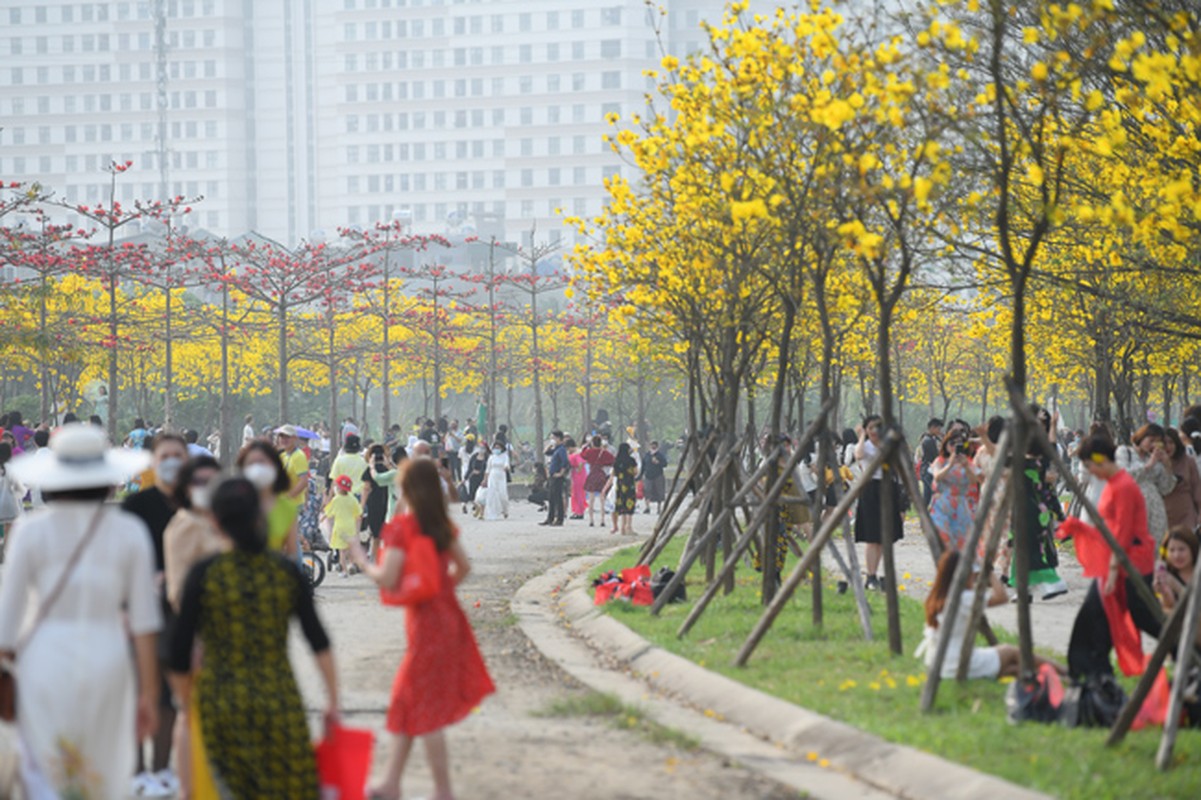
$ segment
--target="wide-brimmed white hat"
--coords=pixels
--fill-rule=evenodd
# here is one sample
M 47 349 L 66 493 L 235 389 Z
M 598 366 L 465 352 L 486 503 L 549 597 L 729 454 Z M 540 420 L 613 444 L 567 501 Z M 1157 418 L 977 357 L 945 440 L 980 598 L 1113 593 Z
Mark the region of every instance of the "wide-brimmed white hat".
M 22 484 L 39 488 L 49 492 L 116 486 L 149 466 L 150 454 L 143 450 L 115 449 L 109 447 L 103 430 L 91 424 L 73 423 L 62 427 L 50 439 L 49 447 L 14 458 L 8 466 L 10 473 Z

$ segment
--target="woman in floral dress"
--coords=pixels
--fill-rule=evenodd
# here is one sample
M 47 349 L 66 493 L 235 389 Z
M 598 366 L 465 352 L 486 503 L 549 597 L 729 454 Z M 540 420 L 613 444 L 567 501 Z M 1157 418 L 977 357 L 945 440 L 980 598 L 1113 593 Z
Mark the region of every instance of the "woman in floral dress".
M 619 447 L 614 463 L 613 477 L 616 485 L 616 493 L 614 513 L 620 523 L 620 534 L 625 535 L 633 535 L 632 519 L 637 506 L 636 485 L 638 466 L 628 443 L 622 443 Z
M 976 508 L 970 488 L 981 482 L 984 473 L 972 460 L 968 453 L 966 435 L 956 430 L 943 438 L 938 457 L 932 465 L 931 474 L 933 478 L 934 492 L 929 510 L 935 526 L 944 544 L 951 549 L 962 551 L 971 530 Z

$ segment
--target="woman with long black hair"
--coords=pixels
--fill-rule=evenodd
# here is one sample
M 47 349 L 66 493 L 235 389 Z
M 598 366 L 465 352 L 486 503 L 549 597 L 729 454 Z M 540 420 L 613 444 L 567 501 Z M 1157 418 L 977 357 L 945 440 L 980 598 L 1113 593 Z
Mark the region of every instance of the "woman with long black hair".
M 311 648 L 326 688 L 325 722 L 328 730 L 337 720 L 338 698 L 334 662 L 326 632 L 317 616 L 309 583 L 295 562 L 267 548 L 266 520 L 261 509 L 260 491 L 246 478 L 234 478 L 221 483 L 214 491 L 210 508 L 220 530 L 233 542 L 233 550 L 199 563 L 187 578 L 172 639 L 171 665 L 173 686 L 182 707 L 188 707 L 195 689 L 207 762 L 220 796 L 243 797 L 317 798 L 319 794 L 315 762 L 302 700 L 289 662 L 287 646 L 290 621 L 295 615 Z M 198 636 L 205 644 L 203 664 L 193 671 L 193 645 Z

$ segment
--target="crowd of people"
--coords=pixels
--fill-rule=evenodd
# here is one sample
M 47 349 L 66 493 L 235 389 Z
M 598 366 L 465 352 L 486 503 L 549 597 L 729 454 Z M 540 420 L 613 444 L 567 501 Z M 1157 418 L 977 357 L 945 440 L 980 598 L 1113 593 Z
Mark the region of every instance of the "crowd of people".
M 406 606 L 406 648 L 388 707 L 387 728 L 393 735 L 387 770 L 371 797 L 399 798 L 402 773 L 414 739 L 424 740 L 439 798 L 452 797 L 444 728 L 466 716 L 494 688 L 453 588 L 471 569 L 447 509 L 454 496 L 447 459 L 437 460 L 428 440 L 364 447 L 358 432 L 348 428 L 324 476 L 300 429 L 288 424 L 245 438 L 230 474 L 189 436 L 138 424 L 120 447 L 111 447 L 100 426 L 72 423 L 51 431 L 21 430 L 7 414 L 4 432 L 17 456 L 0 460 L 0 476 L 20 502 L 36 492 L 38 509 L 14 514 L 0 589 L 0 659 L 13 664 L 23 708 L 16 728 L 28 753 L 20 774 L 29 796 L 122 798 L 130 796 L 318 797 L 318 780 L 308 724 L 287 653 L 289 621 L 297 619 L 325 686 L 324 724 L 328 733 L 340 725 L 338 683 L 333 646 L 298 558 L 302 548 L 321 540 L 321 526 L 341 555 L 341 570 L 358 569 L 384 588 L 397 584 L 416 537 L 432 540 L 446 580 L 434 599 Z M 360 519 L 370 532 L 369 548 L 360 546 Z M 31 624 L 26 609 L 38 609 Z
M 286 652 L 290 619 L 297 619 L 325 684 L 327 729 L 340 725 L 334 652 L 300 561 L 301 551 L 328 544 L 332 566 L 345 576 L 359 571 L 386 591 L 397 583 L 418 536 L 433 541 L 443 582 L 429 601 L 406 610 L 406 649 L 386 717 L 392 739 L 385 774 L 372 796 L 396 798 L 414 739 L 423 738 L 440 797 L 451 796 L 444 730 L 494 689 L 453 589 L 471 570 L 448 510 L 458 503 L 488 522 L 510 516 L 509 484 L 520 464 L 533 468 L 529 499 L 547 514 L 541 525 L 559 526 L 569 519 L 632 535 L 634 514 L 663 508 L 668 455 L 652 440 L 644 453 L 632 435 L 618 443 L 607 425 L 578 439 L 555 430 L 539 456 L 515 444 L 503 425 L 488 439 L 472 425 L 421 419 L 406 438 L 396 425 L 374 442 L 349 418 L 326 446 L 317 431 L 286 424 L 262 431 L 248 417 L 231 475 L 194 433 L 157 430 L 139 420 L 118 448 L 94 425 L 28 426 L 12 412 L 0 419 L 0 527 L 7 550 L 0 590 L 0 657 L 14 660 L 23 702 L 39 712 L 20 716 L 19 729 L 29 753 L 23 779 L 61 793 L 85 783 L 100 797 L 124 797 L 132 774 L 137 796 L 194 796 L 197 786 L 215 786 L 230 797 L 312 797 L 318 788 L 307 722 Z M 1031 587 L 1047 602 L 1069 591 L 1058 572 L 1057 528 L 1069 517 L 1107 525 L 1137 570 L 1129 575 L 1113 556 L 1083 599 L 1061 671 L 1078 679 L 1112 673 L 1114 603 L 1142 631 L 1158 637 L 1159 625 L 1134 585 L 1144 581 L 1169 611 L 1178 603 L 1196 568 L 1201 507 L 1201 407 L 1190 409 L 1178 430 L 1147 423 L 1120 446 L 1104 423 L 1088 431 L 1060 431 L 1054 415 L 1034 406 L 1035 416 L 1076 473 L 1100 519 L 1076 502 L 1061 505 L 1062 481 L 1045 455 L 1032 446 L 1022 463 Z M 927 632 L 919 655 L 931 658 L 942 625 L 954 643 L 968 637 L 965 602 L 954 621 L 944 617 L 954 571 L 964 557 L 973 560 L 972 593 L 983 550 L 967 552 L 968 533 L 981 509 L 981 487 L 995 470 L 1006 480 L 1011 457 L 997 450 L 1006 422 L 996 416 L 982 425 L 931 420 L 914 453 L 922 498 L 908 498 L 899 477 L 883 466 L 873 470 L 853 512 L 855 542 L 864 545 L 865 587 L 881 590 L 882 508 L 891 506 L 893 536 L 904 537 L 903 513 L 911 502 L 924 502 L 945 549 L 926 607 Z M 883 421 L 871 415 L 830 443 L 836 461 L 819 482 L 816 444 L 800 460 L 786 492 L 807 496 L 809 509 L 833 508 L 842 489 L 864 472 L 883 446 Z M 973 650 L 970 677 L 993 678 L 1017 674 L 1017 649 L 1000 645 Z M 988 604 L 1012 601 L 1013 536 L 1009 537 L 991 570 Z M 782 568 L 790 536 L 812 518 L 793 504 L 786 513 L 776 567 Z M 984 514 L 992 521 L 1000 511 L 1003 484 Z M 43 509 L 25 514 L 26 500 Z M 39 608 L 31 626 L 26 610 Z

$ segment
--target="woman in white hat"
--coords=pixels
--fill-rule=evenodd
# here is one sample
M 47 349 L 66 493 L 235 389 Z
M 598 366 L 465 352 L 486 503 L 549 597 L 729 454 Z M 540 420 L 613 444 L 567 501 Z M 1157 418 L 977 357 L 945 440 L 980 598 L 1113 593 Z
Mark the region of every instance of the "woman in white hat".
M 102 429 L 75 423 L 58 430 L 47 448 L 11 461 L 10 472 L 24 484 L 40 488 L 47 507 L 17 521 L 0 584 L 0 656 L 14 660 L 18 691 L 18 729 L 29 757 L 21 772 L 29 796 L 84 796 L 92 798 L 125 798 L 134 765 L 135 742 L 143 739 L 156 727 L 159 689 L 154 642 L 161 623 L 153 570 L 154 552 L 148 531 L 139 518 L 105 503 L 115 487 L 147 466 L 145 451 L 109 449 Z M 129 644 L 132 635 L 137 664 L 130 659 Z M 26 611 L 32 606 L 38 609 L 28 622 Z

